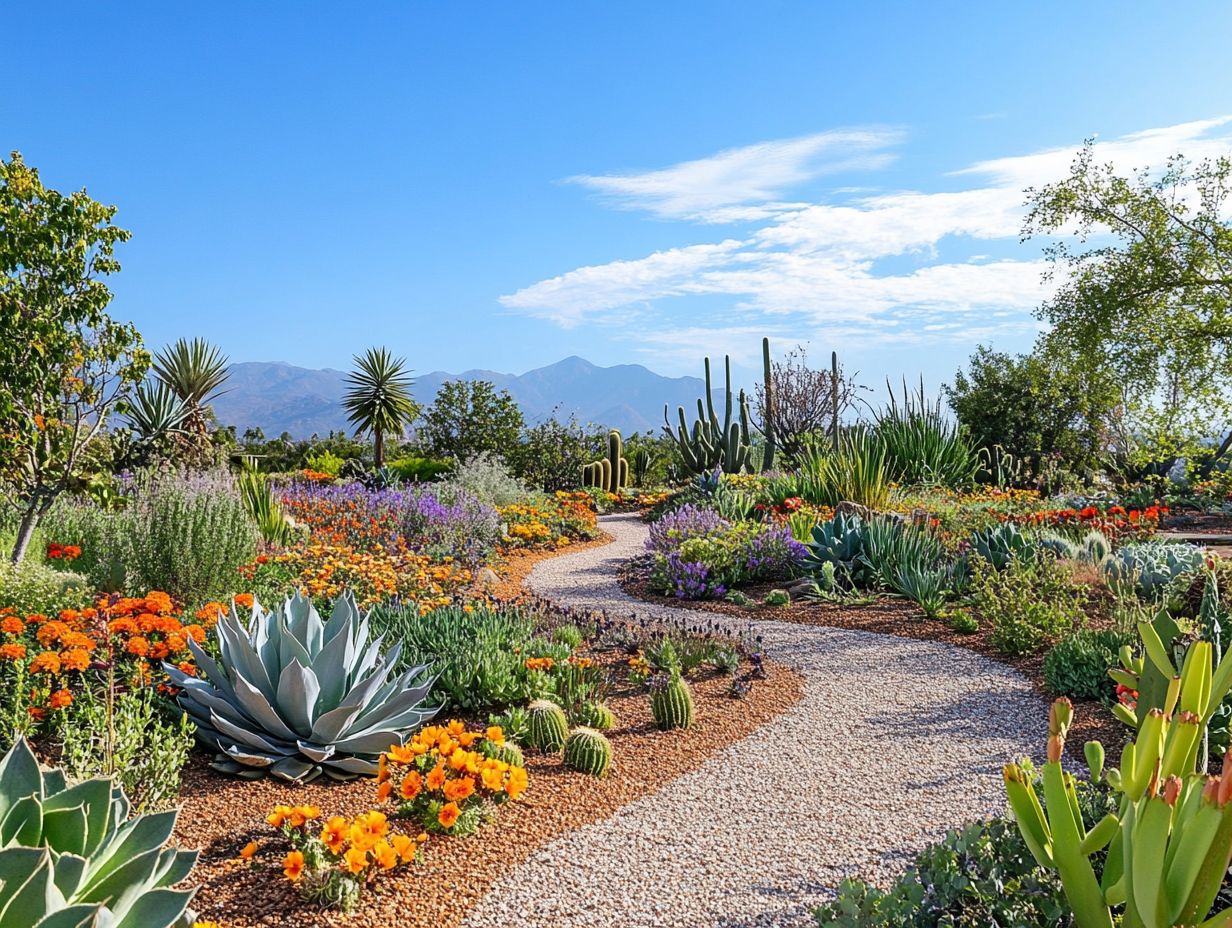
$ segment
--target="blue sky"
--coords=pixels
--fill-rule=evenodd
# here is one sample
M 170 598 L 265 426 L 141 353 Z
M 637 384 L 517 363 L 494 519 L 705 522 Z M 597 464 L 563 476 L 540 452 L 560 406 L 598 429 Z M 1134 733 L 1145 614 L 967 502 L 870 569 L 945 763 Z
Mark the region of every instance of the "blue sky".
M 519 372 L 577 353 L 601 364 L 640 362 L 667 374 L 695 373 L 706 351 L 755 364 L 763 333 L 781 350 L 803 342 L 820 362 L 833 347 L 871 382 L 888 374 L 946 380 L 978 342 L 1022 350 L 1036 331 L 1029 311 L 1042 298 L 1038 245 L 1017 242 L 1022 187 L 1060 175 L 1084 137 L 1098 136 L 1108 158 L 1127 168 L 1156 163 L 1174 150 L 1203 156 L 1232 148 L 1231 3 L 1198 1 L 1168 12 L 1152 3 L 793 3 L 759 2 L 488 3 L 24 4 L 5 12 L 7 89 L 0 97 L 0 147 L 20 150 L 50 184 L 114 203 L 134 239 L 122 249 L 113 313 L 136 322 L 154 347 L 181 335 L 205 335 L 234 358 L 346 368 L 351 354 L 373 344 L 388 344 L 418 370 L 482 368 Z

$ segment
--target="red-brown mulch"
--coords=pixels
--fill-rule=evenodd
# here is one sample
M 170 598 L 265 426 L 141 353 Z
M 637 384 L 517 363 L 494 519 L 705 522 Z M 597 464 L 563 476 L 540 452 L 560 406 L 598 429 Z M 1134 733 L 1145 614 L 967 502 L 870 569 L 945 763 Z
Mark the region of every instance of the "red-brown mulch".
M 957 631 L 944 622 L 928 619 L 918 605 L 906 600 L 880 597 L 866 604 L 847 605 L 820 601 L 798 600 L 781 607 L 768 606 L 761 602 L 766 593 L 782 584 L 758 584 L 741 589 L 752 601 L 746 605 L 714 600 L 692 601 L 663 596 L 649 589 L 644 561 L 635 560 L 627 565 L 621 576 L 621 585 L 628 594 L 651 603 L 739 617 L 752 620 L 765 619 L 858 630 L 914 639 L 941 642 L 965 648 L 1012 667 L 1028 679 L 1042 698 L 1050 702 L 1055 696 L 1045 688 L 1042 671 L 1044 653 L 1022 656 L 1007 656 L 992 643 L 990 629 L 984 622 L 975 633 L 967 634 Z M 1075 760 L 1082 760 L 1084 742 L 1091 740 L 1102 741 L 1110 758 L 1116 758 L 1129 737 L 1129 729 L 1113 716 L 1110 707 L 1098 701 L 1075 701 L 1075 713 L 1067 745 Z M 1100 627 L 1107 622 L 1093 613 L 1091 627 Z

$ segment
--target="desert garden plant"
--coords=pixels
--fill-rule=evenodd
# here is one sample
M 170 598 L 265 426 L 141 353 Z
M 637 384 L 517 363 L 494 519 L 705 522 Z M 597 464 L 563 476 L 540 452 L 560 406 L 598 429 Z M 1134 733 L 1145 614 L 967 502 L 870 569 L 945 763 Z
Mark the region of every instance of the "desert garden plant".
M 298 593 L 269 612 L 256 603 L 246 626 L 234 607 L 216 625 L 219 654 L 217 662 L 192 641 L 189 645 L 202 675 L 194 677 L 169 664 L 165 669 L 180 690 L 180 703 L 196 724 L 198 740 L 219 752 L 211 766 L 249 779 L 269 774 L 292 782 L 307 782 L 323 774 L 337 780 L 376 773 L 379 753 L 400 742 L 438 710 L 423 704 L 433 684 L 425 666 L 412 667 L 395 676 L 402 645 L 382 654 L 382 639 L 370 640 L 368 617 L 361 614 L 349 593 L 337 598 L 329 621 L 323 621 L 311 601 Z

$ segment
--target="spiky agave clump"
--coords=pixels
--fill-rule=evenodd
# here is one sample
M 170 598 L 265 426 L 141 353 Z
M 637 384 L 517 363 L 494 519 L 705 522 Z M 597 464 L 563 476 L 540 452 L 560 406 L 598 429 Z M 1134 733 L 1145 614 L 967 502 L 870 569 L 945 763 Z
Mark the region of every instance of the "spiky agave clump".
M 7 845 L 0 853 L 0 927 L 5 928 L 166 928 L 182 925 L 193 891 L 171 889 L 190 874 L 198 854 L 167 847 L 177 816 L 176 811 L 130 817 L 131 808 L 123 790 L 109 779 L 97 778 L 68 786 L 60 769 L 42 769 L 24 739 L 19 739 L 0 762 L 0 833 Z
M 527 745 L 544 753 L 559 753 L 566 742 L 568 731 L 567 719 L 562 708 L 549 700 L 542 699 L 531 702 L 527 708 L 529 719 Z
M 613 711 L 605 703 L 597 701 L 589 701 L 582 704 L 576 714 L 576 721 L 581 725 L 601 731 L 610 730 L 615 724 L 616 719 Z
M 382 637 L 370 641 L 368 622 L 348 592 L 336 599 L 328 622 L 323 621 L 310 600 L 297 594 L 270 612 L 255 603 L 246 629 L 234 608 L 216 626 L 220 655 L 218 663 L 189 640 L 201 677 L 191 676 L 170 665 L 165 668 L 181 691 L 179 702 L 196 724 L 198 740 L 219 752 L 213 768 L 253 779 L 268 773 L 288 781 L 307 782 L 323 774 L 337 780 L 378 773 L 378 755 L 436 714 L 438 707 L 422 706 L 434 682 L 426 676 L 427 665 L 414 667 L 394 677 L 402 645 L 381 654 Z
M 598 777 L 605 777 L 610 770 L 612 758 L 612 745 L 601 732 L 589 727 L 579 727 L 568 736 L 564 748 L 564 760 L 566 765 L 572 769 Z
M 662 730 L 690 728 L 694 715 L 694 705 L 690 686 L 681 678 L 675 675 L 655 683 L 650 698 L 652 716 L 657 726 Z

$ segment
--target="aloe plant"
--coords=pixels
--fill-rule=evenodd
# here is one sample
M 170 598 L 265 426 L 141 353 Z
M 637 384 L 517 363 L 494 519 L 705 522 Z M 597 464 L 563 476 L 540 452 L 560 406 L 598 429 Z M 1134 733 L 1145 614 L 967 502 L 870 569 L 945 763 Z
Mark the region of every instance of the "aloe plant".
M 167 673 L 181 690 L 180 703 L 196 724 L 198 740 L 219 752 L 212 767 L 250 779 L 269 774 L 294 782 L 307 782 L 323 774 L 338 780 L 377 773 L 379 754 L 404 739 L 438 710 L 422 705 L 435 680 L 427 678 L 427 666 L 414 666 L 395 677 L 402 645 L 382 654 L 383 637 L 370 640 L 368 621 L 347 591 L 335 601 L 328 623 L 323 621 L 310 600 L 297 593 L 272 612 L 255 603 L 246 628 L 234 607 L 216 626 L 220 656 L 217 663 L 191 640 L 189 644 L 202 675 L 196 678 L 166 664 Z
M 130 805 L 122 789 L 108 779 L 90 779 L 69 787 L 61 770 L 41 768 L 24 739 L 19 739 L 0 762 L 0 901 L 0 928 L 166 928 L 187 924 L 186 909 L 194 891 L 170 888 L 189 876 L 198 854 L 165 847 L 175 825 L 176 811 L 130 817 Z

